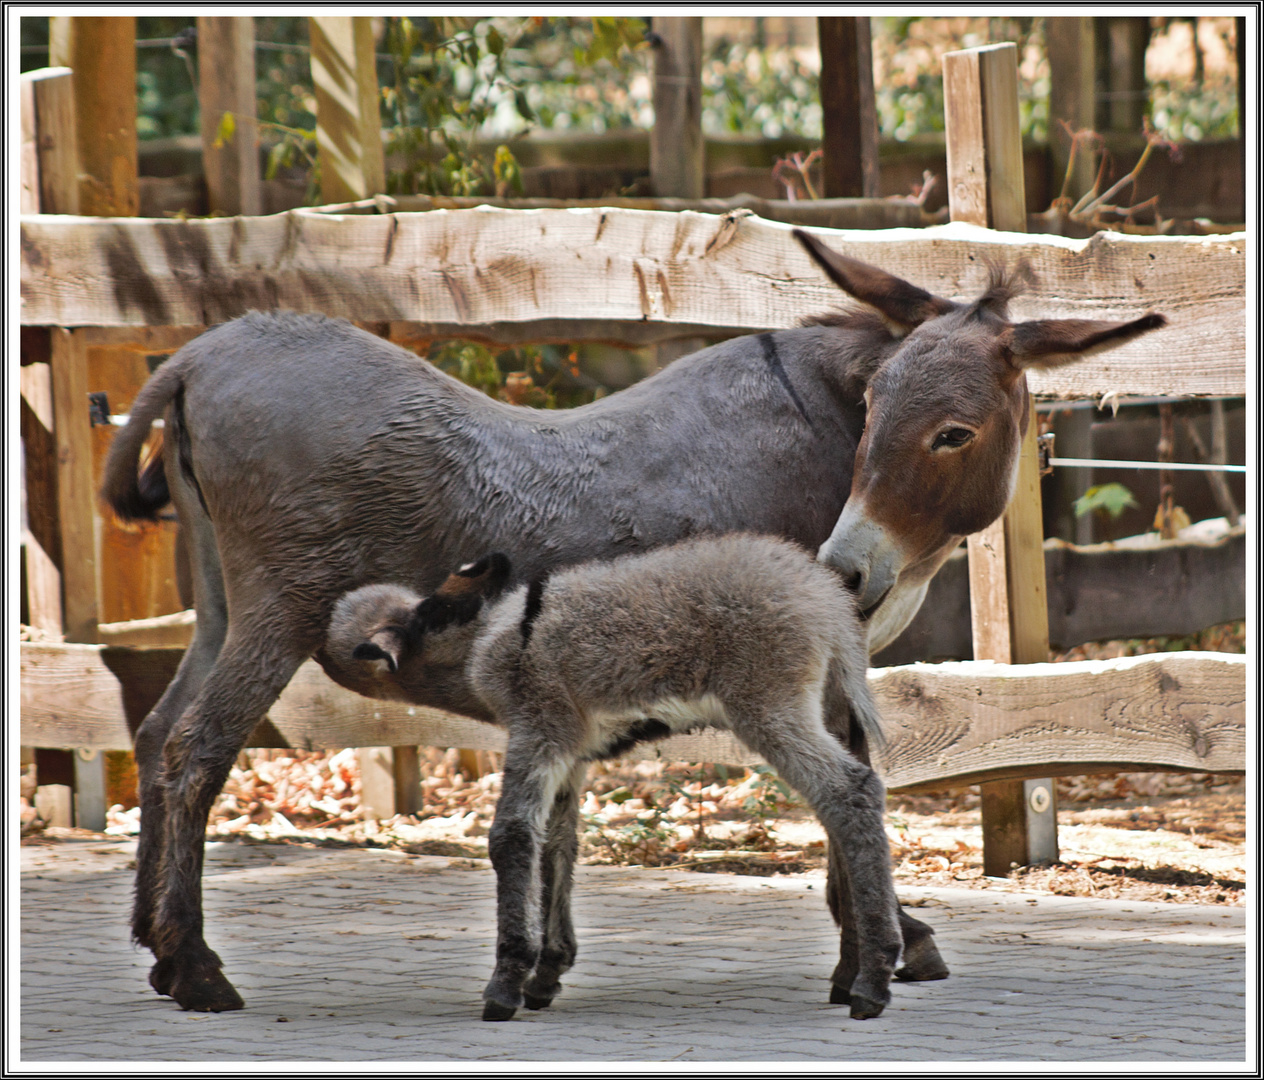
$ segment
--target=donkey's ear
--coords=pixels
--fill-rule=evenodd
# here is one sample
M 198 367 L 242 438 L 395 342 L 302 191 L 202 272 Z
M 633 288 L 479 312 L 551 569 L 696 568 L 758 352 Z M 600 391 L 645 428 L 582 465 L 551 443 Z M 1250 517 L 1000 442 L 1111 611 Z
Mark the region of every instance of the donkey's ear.
M 897 335 L 902 336 L 929 319 L 955 310 L 958 306 L 952 301 L 938 297 L 880 269 L 832 250 L 813 235 L 797 227 L 792 233 L 809 255 L 835 283 L 855 298 L 874 307 Z
M 1139 318 L 1126 322 L 1068 319 L 1038 320 L 1011 325 L 1002 333 L 1002 342 L 1008 349 L 1016 367 L 1054 368 L 1114 348 L 1167 324 L 1166 316 L 1156 313 L 1149 313 Z

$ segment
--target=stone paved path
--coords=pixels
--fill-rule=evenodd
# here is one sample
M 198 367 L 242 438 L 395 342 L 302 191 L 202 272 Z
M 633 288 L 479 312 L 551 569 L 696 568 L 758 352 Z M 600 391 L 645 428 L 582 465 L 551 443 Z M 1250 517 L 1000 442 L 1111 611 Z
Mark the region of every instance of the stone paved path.
M 126 921 L 135 841 L 78 839 L 21 848 L 20 968 L 20 1041 L 8 1039 L 10 1063 L 96 1062 L 392 1062 L 424 1067 L 446 1062 L 621 1061 L 830 1063 L 1013 1062 L 1243 1063 L 1256 1046 L 1248 1041 L 1244 909 L 935 889 L 900 889 L 932 926 L 954 977 L 944 982 L 895 985 L 893 1002 L 879 1019 L 859 1022 L 826 1001 L 837 937 L 823 904 L 824 877 L 762 878 L 605 867 L 579 867 L 575 908 L 581 955 L 552 1008 L 497 1024 L 480 1021 L 480 994 L 494 962 L 494 879 L 489 864 L 384 851 L 222 843 L 208 846 L 205 891 L 209 939 L 248 1005 L 244 1011 L 214 1015 L 187 1013 L 147 988 L 148 954 L 129 945 Z

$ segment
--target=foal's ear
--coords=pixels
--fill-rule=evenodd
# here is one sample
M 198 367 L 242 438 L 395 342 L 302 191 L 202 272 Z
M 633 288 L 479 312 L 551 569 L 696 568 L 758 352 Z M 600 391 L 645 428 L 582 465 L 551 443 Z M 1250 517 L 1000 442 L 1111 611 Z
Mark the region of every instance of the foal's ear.
M 410 628 L 414 632 L 435 632 L 451 626 L 460 626 L 474 619 L 485 601 L 495 598 L 503 590 L 509 579 L 511 568 L 510 560 L 504 554 L 497 552 L 488 555 L 451 573 L 434 595 L 420 602 L 413 611 Z
M 499 552 L 493 552 L 474 562 L 463 566 L 448 578 L 440 592 L 464 593 L 470 591 L 475 591 L 488 598 L 498 595 L 504 588 L 510 576 L 511 564 L 507 556 Z
M 399 627 L 385 627 L 372 635 L 366 640 L 358 644 L 352 652 L 352 658 L 360 660 L 385 660 L 389 671 L 392 675 L 397 672 L 404 645 L 404 631 Z
M 1145 333 L 1165 326 L 1168 320 L 1161 314 L 1151 312 L 1137 319 L 1125 322 L 1069 319 L 1038 320 L 1010 325 L 1003 331 L 1001 341 L 1010 353 L 1016 367 L 1054 368 L 1122 345 Z
M 949 300 L 938 297 L 880 269 L 832 250 L 811 233 L 795 228 L 792 233 L 809 255 L 835 283 L 855 298 L 874 307 L 897 335 L 902 336 L 928 320 L 956 309 L 958 305 Z

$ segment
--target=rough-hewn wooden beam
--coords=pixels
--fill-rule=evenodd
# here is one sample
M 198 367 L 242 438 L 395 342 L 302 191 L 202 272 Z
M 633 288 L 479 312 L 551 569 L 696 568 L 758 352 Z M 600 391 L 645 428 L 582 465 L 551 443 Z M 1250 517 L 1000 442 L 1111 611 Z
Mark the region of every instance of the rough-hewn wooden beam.
M 599 319 L 755 331 L 794 324 L 800 317 L 835 307 L 843 300 L 788 234 L 790 226 L 757 218 L 594 209 L 527 211 L 490 209 L 373 216 L 329 215 L 300 210 L 261 218 L 92 222 L 79 218 L 22 218 L 21 319 L 25 325 L 100 326 L 210 325 L 256 308 L 282 307 L 373 321 L 416 320 L 458 331 L 498 323 L 534 324 Z M 1100 234 L 1089 240 L 996 233 L 958 223 L 924 230 L 818 231 L 831 245 L 943 295 L 971 299 L 984 287 L 987 260 L 1026 257 L 1041 280 L 1037 288 L 1011 305 L 1016 317 L 1134 317 L 1153 309 L 1166 313 L 1172 325 L 1120 349 L 1030 378 L 1035 393 L 1076 397 L 1108 393 L 1242 395 L 1245 390 L 1246 235 L 1192 238 L 1146 237 Z
M 893 789 L 934 782 L 975 782 L 1000 776 L 1068 774 L 1105 769 L 1241 772 L 1246 764 L 1246 656 L 1217 653 L 1166 653 L 1104 661 L 1007 666 L 982 661 L 874 669 L 869 678 L 891 733 L 884 761 L 888 785 Z M 100 646 L 21 644 L 21 741 L 23 745 L 70 745 L 108 749 L 130 748 L 129 717 L 134 726 L 159 694 L 183 652 L 179 648 L 123 649 Z M 503 750 L 503 732 L 494 727 L 430 709 L 364 698 L 339 688 L 311 661 L 302 667 L 249 744 L 304 748 L 427 745 Z M 649 756 L 740 764 L 758 760 L 723 732 L 708 731 L 646 747 Z

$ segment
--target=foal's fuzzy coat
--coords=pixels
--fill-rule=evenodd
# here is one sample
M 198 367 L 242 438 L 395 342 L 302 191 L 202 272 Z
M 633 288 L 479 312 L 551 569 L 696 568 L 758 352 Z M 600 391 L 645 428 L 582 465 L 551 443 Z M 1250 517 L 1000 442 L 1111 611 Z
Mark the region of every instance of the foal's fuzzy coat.
M 542 1008 L 558 993 L 560 976 L 573 963 L 576 947 L 569 911 L 579 787 L 586 763 L 620 755 L 637 743 L 706 725 L 725 728 L 771 763 L 808 801 L 843 854 L 859 939 L 856 977 L 832 999 L 850 1001 L 853 1018 L 879 1015 L 902 945 L 883 818 L 884 789 L 877 775 L 847 750 L 850 714 L 875 746 L 882 745 L 880 721 L 866 681 L 866 635 L 852 598 L 835 573 L 790 543 L 758 535 L 689 540 L 651 553 L 574 567 L 504 594 L 509 568 L 504 556 L 490 556 L 453 574 L 437 594 L 422 601 L 402 587 L 370 586 L 346 595 L 335 608 L 327 647 L 384 682 L 422 678 L 430 665 L 452 668 L 463 656 L 469 688 L 509 731 L 503 787 L 488 845 L 498 877 L 499 925 L 496 969 L 485 991 L 484 1019 L 508 1019 L 520 1005 Z

